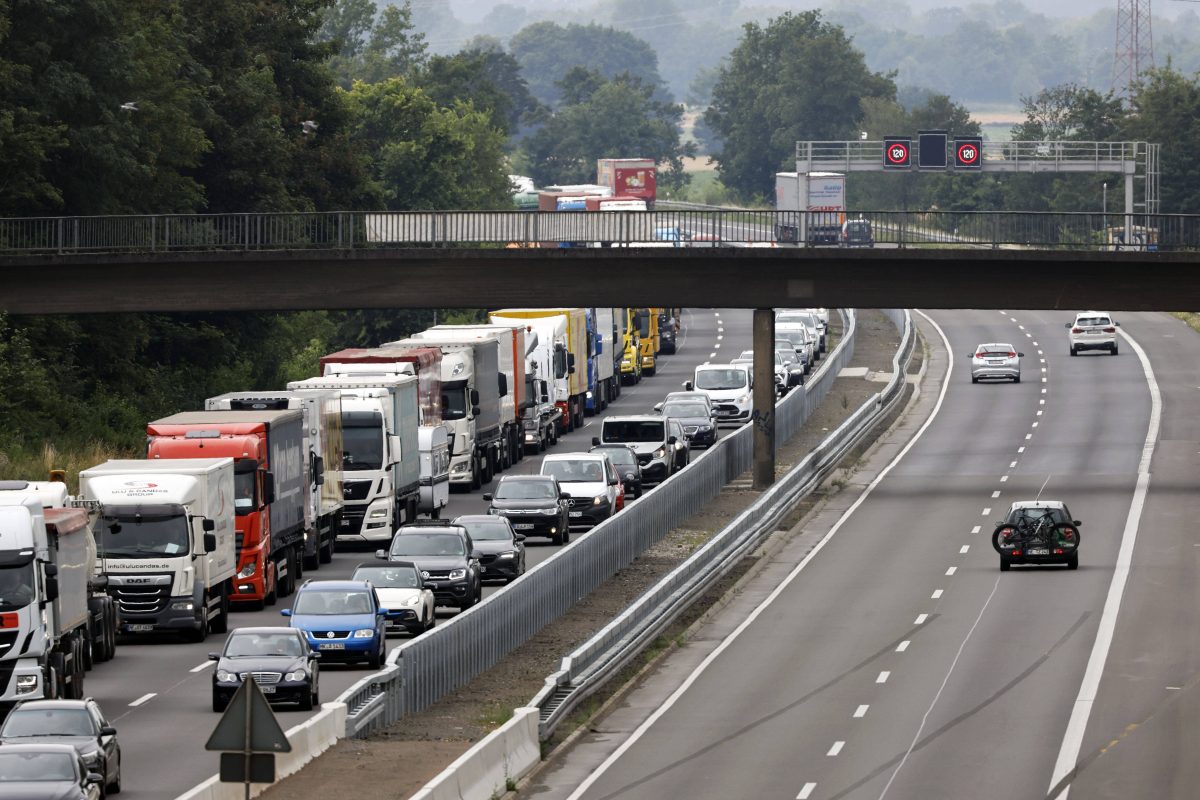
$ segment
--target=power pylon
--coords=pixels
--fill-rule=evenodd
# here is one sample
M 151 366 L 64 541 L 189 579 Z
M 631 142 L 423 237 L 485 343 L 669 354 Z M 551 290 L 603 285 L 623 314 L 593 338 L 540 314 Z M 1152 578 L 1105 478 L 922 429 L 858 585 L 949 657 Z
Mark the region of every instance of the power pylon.
M 1132 87 L 1142 72 L 1154 66 L 1153 43 L 1151 17 L 1151 0 L 1118 0 L 1115 55 L 1113 77 L 1113 91 L 1128 103 L 1132 93 Z

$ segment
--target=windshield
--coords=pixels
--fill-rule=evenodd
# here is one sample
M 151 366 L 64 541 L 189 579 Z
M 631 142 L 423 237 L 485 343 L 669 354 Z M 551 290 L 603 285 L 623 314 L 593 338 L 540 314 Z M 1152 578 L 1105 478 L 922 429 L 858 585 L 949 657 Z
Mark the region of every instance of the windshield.
M 661 442 L 665 440 L 664 423 L 660 421 L 613 421 L 604 421 L 603 430 L 603 441 L 610 442 Z
M 256 479 L 256 471 L 235 473 L 235 513 L 239 516 L 251 513 L 256 507 L 255 497 Z
M 1081 317 L 1077 319 L 1076 324 L 1078 326 L 1106 326 L 1111 325 L 1111 321 L 1108 317 L 1098 316 L 1093 317 Z
M 355 571 L 353 579 L 369 581 L 377 588 L 419 588 L 419 578 L 414 567 L 381 566 L 377 567 L 361 567 Z
M 669 403 L 664 405 L 662 409 L 663 415 L 669 417 L 706 417 L 710 415 L 707 408 L 703 403 L 692 402 L 694 403 Z
M 469 524 L 469 530 L 473 541 L 506 541 L 511 539 L 511 534 L 506 522 L 499 520 L 485 521 L 473 522 Z
M 602 452 L 606 454 L 614 464 L 619 466 L 632 465 L 637 463 L 637 458 L 635 453 L 625 447 L 596 448 L 593 452 Z M 708 413 L 706 409 L 702 415 L 706 417 Z
M 745 370 L 737 369 L 705 369 L 697 372 L 695 378 L 696 389 L 709 390 L 729 390 L 742 388 L 747 386 L 747 374 Z
M 808 312 L 785 312 L 780 314 L 776 318 L 776 324 L 803 324 L 812 327 L 817 327 L 817 320 L 815 316 Z
M 74 769 L 75 755 L 68 753 L 7 753 L 0 751 L 0 783 L 24 781 L 36 782 L 73 781 L 77 778 Z
M 406 533 L 395 537 L 391 550 L 391 555 L 458 556 L 465 555 L 465 550 L 462 538 L 456 534 L 444 534 Z
M 343 468 L 348 471 L 380 470 L 383 464 L 382 415 L 375 414 L 371 416 L 373 423 L 366 425 L 359 424 L 346 425 L 344 419 L 342 432 L 343 440 Z
M 304 654 L 304 647 L 296 635 L 288 633 L 235 633 L 228 640 L 224 654 L 227 657 L 284 656 L 298 657 Z
M 122 513 L 115 515 L 103 515 L 99 531 L 98 553 L 107 558 L 151 558 L 165 556 L 181 556 L 190 553 L 188 520 L 185 514 L 167 515 Z M 117 532 L 113 532 L 113 523 L 120 527 Z
M 299 593 L 293 609 L 293 615 L 328 615 L 367 614 L 371 613 L 372 605 L 366 592 L 358 591 L 307 590 Z
M 467 416 L 467 392 L 465 388 L 449 391 L 442 395 L 443 405 L 442 415 L 444 420 L 453 420 L 462 419 Z
M 95 732 L 90 716 L 85 708 L 72 708 L 38 709 L 15 709 L 6 720 L 0 734 L 4 737 L 53 736 L 92 736 Z
M 498 484 L 494 497 L 499 500 L 534 499 L 555 499 L 558 493 L 553 483 L 549 481 L 502 481 Z
M 604 480 L 603 466 L 598 461 L 590 460 L 545 460 L 542 466 L 542 474 L 553 476 L 561 482 L 600 482 Z
M 15 611 L 32 603 L 35 598 L 33 586 L 34 575 L 32 561 L 23 564 L 0 567 L 0 611 Z
M 791 342 L 794 348 L 804 346 L 808 339 L 806 332 L 801 329 L 795 329 L 793 330 L 782 331 L 779 333 Z

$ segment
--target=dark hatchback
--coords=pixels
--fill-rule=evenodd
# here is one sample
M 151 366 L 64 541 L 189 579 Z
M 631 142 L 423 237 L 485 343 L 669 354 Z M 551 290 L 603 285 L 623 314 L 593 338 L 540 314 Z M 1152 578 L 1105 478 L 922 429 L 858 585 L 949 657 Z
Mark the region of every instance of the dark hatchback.
M 693 447 L 710 447 L 716 443 L 718 434 L 716 421 L 704 403 L 696 401 L 672 401 L 663 403 L 661 410 L 663 416 L 677 421 Z
M 481 573 L 478 552 L 466 528 L 446 520 L 422 520 L 416 523 L 403 525 L 395 532 L 389 551 L 377 550 L 376 556 L 386 560 L 412 562 L 420 569 L 425 586 L 432 590 L 438 606 L 453 606 L 463 610 L 472 607 L 482 598 Z
M 602 453 L 609 456 L 615 467 L 622 481 L 627 498 L 634 498 L 639 496 L 643 493 L 642 482 L 642 471 L 635 451 L 626 445 L 617 444 L 607 445 L 594 445 L 589 449 L 589 453 Z
M 25 701 L 13 707 L 0 730 L 0 744 L 6 749 L 11 745 L 47 743 L 71 745 L 77 751 L 86 771 L 103 776 L 104 794 L 115 794 L 121 791 L 121 752 L 116 729 L 111 726 L 94 700 L 88 698 L 80 700 L 50 699 Z M 0 797 L 8 797 L 4 789 L 0 787 Z
M 526 565 L 525 546 L 525 536 L 514 531 L 511 523 L 507 518 L 493 515 L 466 515 L 455 518 L 453 522 L 466 528 L 478 553 L 483 579 L 510 582 L 524 573 Z
M 7 800 L 100 800 L 103 778 L 99 773 L 89 772 L 75 749 L 69 745 L 58 743 L 39 743 L 35 744 L 13 744 L 0 747 L 0 798 Z
M 224 711 L 233 695 L 250 675 L 271 703 L 296 703 L 301 710 L 311 710 L 319 701 L 319 653 L 312 651 L 303 631 L 288 627 L 252 627 L 238 629 L 230 634 L 221 653 L 209 653 L 209 659 L 217 662 L 212 681 L 212 707 L 215 712 Z
M 484 494 L 483 499 L 490 502 L 489 514 L 506 517 L 512 524 L 514 531 L 526 536 L 548 536 L 554 544 L 561 544 L 569 541 L 569 497 L 561 488 L 554 476 L 530 475 L 503 476 L 498 483 L 494 493 Z

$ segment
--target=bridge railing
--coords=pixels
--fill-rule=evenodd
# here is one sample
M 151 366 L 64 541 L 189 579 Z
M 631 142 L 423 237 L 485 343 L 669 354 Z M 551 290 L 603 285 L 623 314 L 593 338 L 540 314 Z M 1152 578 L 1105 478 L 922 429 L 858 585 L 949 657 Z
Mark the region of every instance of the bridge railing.
M 899 246 L 1018 247 L 1089 251 L 1127 249 L 1154 250 L 1200 250 L 1200 215 L 925 211 L 811 212 L 693 207 L 645 212 L 544 212 L 508 211 L 357 212 L 0 218 L 0 255 L 243 250 L 348 249 L 435 246 L 549 247 L 578 246 L 678 247 L 839 245 L 842 223 L 848 218 L 869 220 L 874 243 Z

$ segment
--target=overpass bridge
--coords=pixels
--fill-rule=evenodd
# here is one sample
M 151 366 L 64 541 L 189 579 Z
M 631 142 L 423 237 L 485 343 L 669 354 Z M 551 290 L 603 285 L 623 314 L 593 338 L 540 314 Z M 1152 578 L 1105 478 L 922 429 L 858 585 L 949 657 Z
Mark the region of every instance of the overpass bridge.
M 1200 308 L 1200 215 L 970 212 L 873 212 L 860 215 L 873 223 L 876 248 L 803 247 L 780 242 L 779 229 L 803 224 L 801 212 L 705 208 L 648 212 L 355 212 L 0 219 L 0 310 L 15 314 L 352 308 L 644 305 L 764 308 L 778 306 L 1074 309 L 1096 307 L 1118 310 L 1194 310 Z

